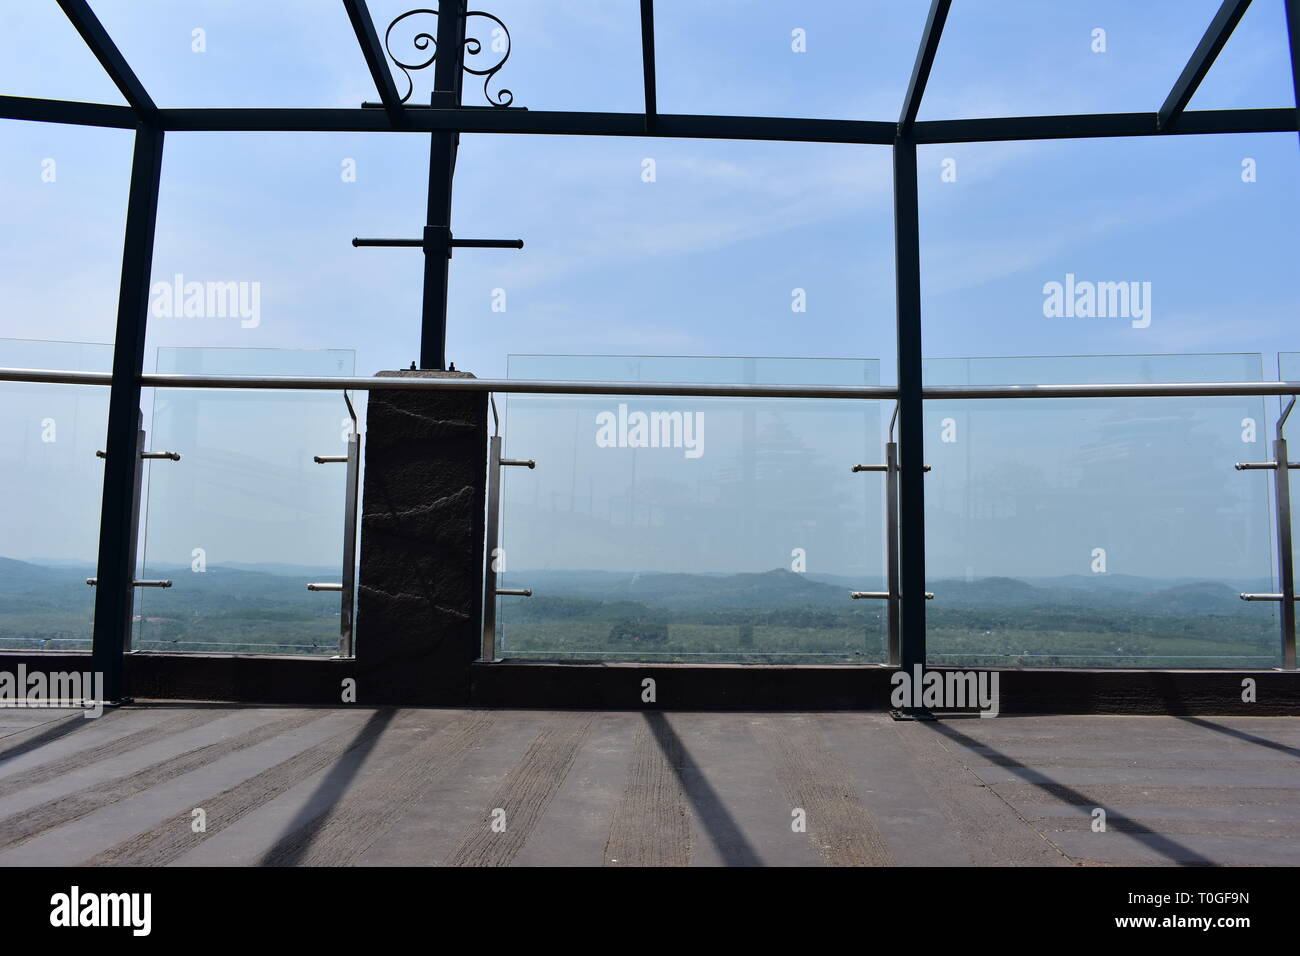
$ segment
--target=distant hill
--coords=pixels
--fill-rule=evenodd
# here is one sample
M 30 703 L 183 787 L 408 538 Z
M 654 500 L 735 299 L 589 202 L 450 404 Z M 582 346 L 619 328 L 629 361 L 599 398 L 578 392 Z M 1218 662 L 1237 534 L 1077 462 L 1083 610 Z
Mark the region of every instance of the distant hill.
M 835 575 L 794 573 L 782 568 L 766 572 L 730 574 L 642 573 L 595 571 L 518 571 L 508 574 L 509 587 L 532 587 L 534 594 L 602 601 L 634 601 L 666 610 L 703 610 L 766 609 L 803 606 L 844 607 L 851 590 L 883 589 L 883 583 Z M 1173 581 L 1127 575 L 1079 575 L 1029 580 L 1006 577 L 989 577 L 972 580 L 940 579 L 929 584 L 936 597 L 932 607 L 1004 608 L 1009 607 L 1069 607 L 1083 609 L 1129 610 L 1150 613 L 1240 612 L 1245 605 L 1237 596 L 1242 589 L 1269 590 L 1269 582 L 1249 584 L 1183 580 Z
M 1150 595 L 1144 605 L 1149 609 L 1179 613 L 1203 611 L 1208 612 L 1230 612 L 1241 607 L 1240 592 L 1224 585 L 1210 582 L 1198 582 L 1161 590 Z
M 940 600 L 940 594 L 944 603 L 980 606 L 992 605 L 1003 606 L 1028 605 L 1042 602 L 1046 596 L 1044 590 L 1033 586 L 1021 580 L 1007 577 L 990 577 L 969 581 L 948 579 L 934 582 L 929 589 L 936 594 L 935 601 Z
M 723 574 L 609 572 L 597 570 L 511 571 L 503 577 L 502 586 L 531 588 L 539 596 L 606 602 L 632 602 L 669 612 L 760 610 L 801 607 L 840 609 L 852 606 L 850 590 L 883 588 L 883 582 L 836 575 L 794 573 L 784 568 L 764 572 Z M 989 577 L 973 580 L 937 579 L 928 585 L 937 596 L 931 607 L 989 609 L 1020 607 L 1068 607 L 1083 610 L 1124 610 L 1150 614 L 1239 613 L 1246 606 L 1238 597 L 1242 582 L 1174 581 L 1110 574 L 1030 579 Z M 155 613 L 231 613 L 239 609 L 293 608 L 305 611 L 338 609 L 331 595 L 306 591 L 307 582 L 340 580 L 340 568 L 269 563 L 210 565 L 204 573 L 194 573 L 188 565 L 148 565 L 144 570 L 145 577 L 173 579 L 173 589 L 146 592 L 140 601 Z M 0 598 L 11 609 L 28 600 L 44 607 L 84 608 L 94 597 L 83 581 L 94 569 L 87 565 L 50 566 L 0 557 Z M 1251 590 L 1271 590 L 1269 582 L 1258 582 Z
M 534 598 L 505 601 L 501 619 L 514 649 L 535 656 L 585 654 L 597 659 L 612 648 L 621 655 L 631 646 L 668 646 L 693 660 L 727 660 L 751 645 L 762 660 L 861 659 L 864 653 L 875 654 L 884 630 L 885 602 L 850 600 L 850 590 L 882 587 L 879 581 L 796 573 L 783 568 L 757 573 L 713 574 L 582 571 L 511 571 L 500 584 L 533 589 Z M 1267 665 L 1276 655 L 1275 608 L 1239 601 L 1237 583 L 1124 578 L 1101 582 L 1101 575 L 1027 580 L 1005 577 L 929 582 L 937 598 L 926 607 L 933 648 L 947 661 L 1031 658 L 1039 662 L 1082 660 L 1120 666 L 1151 658 L 1193 666 L 1230 665 L 1245 659 Z M 148 650 L 238 650 L 332 655 L 338 647 L 339 594 L 306 591 L 308 581 L 338 581 L 334 568 L 274 565 L 215 566 L 197 574 L 187 565 L 147 566 L 145 577 L 173 579 L 170 590 L 143 589 L 136 593 L 134 646 Z M 96 590 L 85 585 L 89 567 L 43 565 L 0 557 L 0 646 L 88 646 Z
M 158 614 L 232 612 L 239 609 L 292 607 L 310 610 L 318 607 L 337 612 L 337 597 L 325 592 L 307 592 L 307 582 L 339 580 L 341 570 L 306 568 L 296 572 L 288 566 L 278 566 L 275 572 L 243 570 L 224 565 L 209 565 L 204 573 L 195 573 L 189 565 L 148 565 L 143 569 L 144 577 L 172 579 L 173 588 L 141 591 L 136 608 L 144 607 Z M 82 610 L 93 603 L 94 589 L 85 584 L 85 578 L 95 575 L 93 565 L 52 567 L 0 557 L 0 601 L 9 612 L 33 606 Z
M 842 603 L 847 599 L 846 588 L 811 580 L 807 576 L 782 569 L 767 572 L 726 575 L 704 575 L 677 573 L 632 574 L 628 573 L 549 571 L 518 572 L 509 574 L 510 586 L 528 586 L 537 594 L 605 601 L 634 601 L 668 610 L 725 610 L 803 606 Z
M 221 567 L 242 571 L 261 573 L 273 575 L 309 578 L 314 581 L 337 580 L 342 571 L 339 565 L 325 566 L 304 565 L 281 563 L 253 563 L 225 562 Z
M 75 577 L 76 571 L 65 567 L 57 569 L 7 558 L 0 557 L 0 594 L 21 593 L 31 588 L 51 585 Z M 83 582 L 86 575 L 80 575 Z

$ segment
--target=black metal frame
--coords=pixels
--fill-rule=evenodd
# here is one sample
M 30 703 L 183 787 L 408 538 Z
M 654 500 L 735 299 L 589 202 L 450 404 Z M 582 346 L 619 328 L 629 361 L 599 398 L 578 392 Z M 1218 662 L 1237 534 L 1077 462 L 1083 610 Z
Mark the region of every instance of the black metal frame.
M 1250 0 L 1225 0 L 1159 110 L 1151 112 L 921 121 L 917 117 L 952 0 L 932 0 L 899 122 L 735 116 L 667 115 L 657 112 L 652 0 L 640 0 L 645 106 L 644 113 L 557 112 L 467 107 L 461 102 L 466 0 L 441 0 L 437 32 L 438 48 L 458 51 L 435 62 L 434 92 L 429 107 L 401 103 L 365 0 L 341 0 L 382 102 L 372 109 L 158 109 L 86 0 L 56 0 L 127 101 L 125 106 L 0 95 L 0 118 L 136 130 L 115 340 L 100 537 L 93 652 L 94 666 L 105 675 L 105 698 L 119 701 L 126 696 L 123 656 L 128 645 L 133 603 L 132 495 L 139 463 L 136 450 L 148 293 L 165 131 L 400 131 L 432 134 L 427 223 L 421 240 L 402 241 L 423 247 L 426 257 L 420 356 L 422 368 L 444 368 L 448 262 L 453 246 L 493 241 L 453 240 L 450 228 L 452 182 L 460 133 L 559 134 L 818 142 L 891 146 L 893 151 L 897 305 L 897 345 L 900 442 L 900 573 L 902 596 L 902 665 L 925 664 L 924 523 L 919 222 L 916 147 L 923 144 L 1133 136 L 1298 131 L 1296 108 L 1188 111 L 1184 109 L 1248 6 Z M 1300 0 L 1284 0 L 1295 92 L 1300 104 Z

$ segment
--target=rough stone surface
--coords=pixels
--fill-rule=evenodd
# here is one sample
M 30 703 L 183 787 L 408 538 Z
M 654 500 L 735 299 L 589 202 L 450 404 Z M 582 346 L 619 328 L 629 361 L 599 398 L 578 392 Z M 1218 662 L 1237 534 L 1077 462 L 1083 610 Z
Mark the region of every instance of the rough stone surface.
M 20 866 L 718 866 L 1196 866 L 1189 890 L 1242 889 L 1240 870 L 1207 885 L 1207 866 L 1296 865 L 1300 858 L 1300 717 L 1034 716 L 895 722 L 882 713 L 709 713 L 343 706 L 296 708 L 154 703 L 114 709 L 94 721 L 65 710 L 41 712 L 56 719 L 0 732 L 0 868 Z M 1020 899 L 1000 885 L 985 905 L 1021 915 Z M 1138 877 L 1126 884 L 1091 896 L 1118 902 Z M 206 809 L 206 829 L 190 827 L 195 807 Z M 795 809 L 802 810 L 806 833 L 791 829 Z M 1093 830 L 1098 807 L 1105 810 L 1106 830 Z
M 467 703 L 470 690 L 469 667 L 478 654 L 481 621 L 487 425 L 486 392 L 440 392 L 414 389 L 372 391 L 368 405 L 362 506 L 357 631 L 358 703 Z M 379 372 L 381 376 L 473 378 L 468 372 L 409 371 Z

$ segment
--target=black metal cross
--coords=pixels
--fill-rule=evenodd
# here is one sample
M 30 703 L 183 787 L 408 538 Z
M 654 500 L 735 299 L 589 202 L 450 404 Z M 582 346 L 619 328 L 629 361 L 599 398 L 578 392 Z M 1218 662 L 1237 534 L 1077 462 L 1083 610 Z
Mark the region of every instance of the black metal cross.
M 401 14 L 388 25 L 383 46 L 408 80 L 408 92 L 399 102 L 404 104 L 414 90 L 410 72 L 434 65 L 434 86 L 429 109 L 455 109 L 462 106 L 463 73 L 486 77 L 483 90 L 491 107 L 508 109 L 514 98 L 509 90 L 502 89 L 494 99 L 487 86 L 509 56 L 509 34 L 502 22 L 490 14 L 468 10 L 466 0 L 443 0 L 437 11 L 422 9 Z M 454 175 L 459 143 L 459 132 L 433 131 L 431 135 L 427 216 L 421 239 L 352 239 L 353 247 L 421 247 L 425 255 L 419 368 L 446 370 L 446 330 L 449 266 L 453 248 L 523 248 L 523 240 L 454 239 L 450 225 Z M 418 32 L 411 41 L 416 49 L 423 52 L 434 42 L 434 54 L 414 62 L 406 62 L 394 55 L 388 43 L 394 28 L 407 17 L 437 12 L 437 38 Z M 465 54 L 476 55 L 484 49 L 481 39 L 466 36 L 467 19 L 478 15 L 498 25 L 506 43 L 500 59 L 481 69 L 467 64 Z M 388 83 L 380 86 L 386 102 L 379 104 L 364 103 L 363 107 L 386 108 L 391 113 L 402 108 L 391 101 L 396 94 L 385 64 L 372 64 L 373 73 L 381 66 Z

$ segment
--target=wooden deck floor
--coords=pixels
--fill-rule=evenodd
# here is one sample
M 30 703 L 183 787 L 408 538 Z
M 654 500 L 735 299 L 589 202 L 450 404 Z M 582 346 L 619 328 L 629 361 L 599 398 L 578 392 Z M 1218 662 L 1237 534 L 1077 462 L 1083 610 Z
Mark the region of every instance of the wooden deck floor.
M 0 710 L 0 866 L 27 865 L 864 865 L 1300 864 L 1300 718 L 1120 717 L 1007 717 L 898 724 L 882 714 L 716 714 L 364 708 L 280 708 L 237 705 L 145 704 L 120 709 L 93 720 L 61 710 Z M 1106 832 L 1093 831 L 1094 809 L 1106 811 Z

